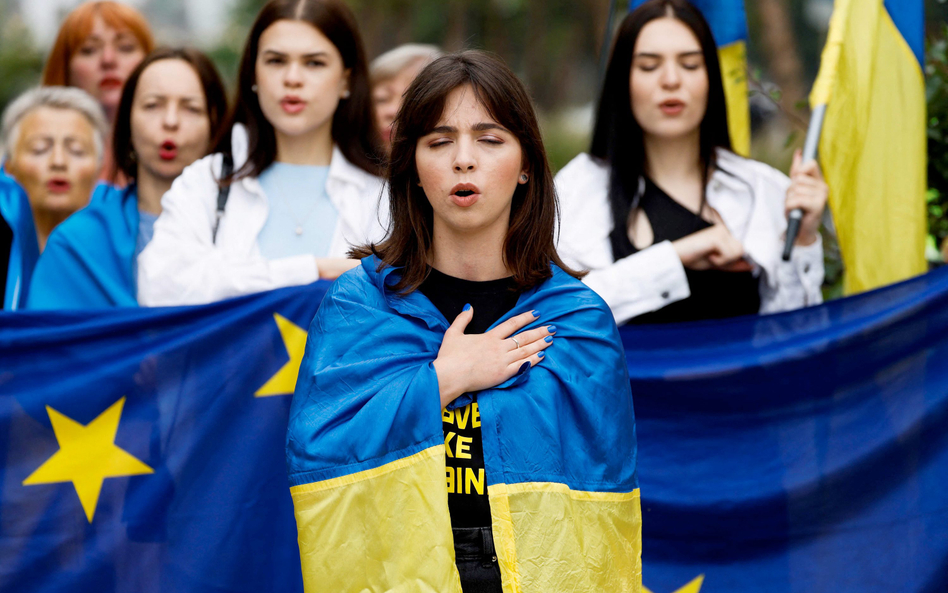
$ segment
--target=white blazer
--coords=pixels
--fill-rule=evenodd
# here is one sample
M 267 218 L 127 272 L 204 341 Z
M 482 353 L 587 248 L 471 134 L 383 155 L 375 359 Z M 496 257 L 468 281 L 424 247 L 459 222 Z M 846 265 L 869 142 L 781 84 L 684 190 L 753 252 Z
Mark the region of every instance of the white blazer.
M 155 224 L 153 238 L 138 258 L 138 300 L 142 306 L 165 306 L 206 303 L 274 288 L 311 283 L 319 278 L 315 255 L 304 255 L 268 260 L 261 255 L 257 239 L 269 215 L 269 200 L 256 178 L 244 178 L 232 184 L 215 243 L 211 238 L 216 216 L 219 177 L 222 166 L 222 154 L 208 155 L 185 169 L 162 199 L 162 212 Z M 348 162 L 338 148 L 334 146 L 325 191 L 339 214 L 327 256 L 345 257 L 350 247 L 379 240 L 384 236 L 388 214 L 387 199 L 383 181 Z M 237 125 L 232 136 L 235 171 L 247 160 L 246 130 Z
M 607 302 L 618 324 L 691 296 L 683 265 L 669 241 L 660 242 L 613 263 L 610 239 L 613 224 L 608 195 L 610 176 L 610 166 L 587 154 L 580 154 L 560 171 L 555 179 L 561 212 L 561 223 L 557 251 L 566 265 L 591 271 L 583 280 Z M 757 266 L 755 270 L 760 279 L 761 313 L 784 311 L 822 302 L 820 289 L 824 275 L 822 243 L 820 238 L 812 245 L 794 248 L 790 262 L 781 259 L 786 222 L 784 204 L 790 181 L 787 176 L 763 163 L 743 158 L 725 150 L 717 150 L 718 169 L 711 176 L 706 192 L 708 204 L 719 213 L 730 233 L 743 244 L 745 251 Z

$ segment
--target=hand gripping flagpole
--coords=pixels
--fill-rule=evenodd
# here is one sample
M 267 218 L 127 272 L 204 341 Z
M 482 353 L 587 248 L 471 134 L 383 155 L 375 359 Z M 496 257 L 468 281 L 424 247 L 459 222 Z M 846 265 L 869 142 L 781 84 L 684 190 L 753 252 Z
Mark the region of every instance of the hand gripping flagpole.
M 811 116 L 802 154 L 801 163 L 805 163 L 816 159 L 818 147 L 827 107 L 825 103 L 816 106 Z M 782 257 L 783 261 L 789 261 L 795 241 L 799 232 L 804 211 L 798 208 L 791 210 L 788 216 L 788 224 Z

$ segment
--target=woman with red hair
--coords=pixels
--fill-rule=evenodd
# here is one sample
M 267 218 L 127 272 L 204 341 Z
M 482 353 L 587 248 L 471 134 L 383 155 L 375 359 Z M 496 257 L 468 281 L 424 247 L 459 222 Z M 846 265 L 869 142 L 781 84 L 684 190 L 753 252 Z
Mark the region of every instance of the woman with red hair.
M 134 69 L 155 46 L 150 27 L 142 14 L 130 6 L 109 0 L 82 3 L 64 19 L 45 65 L 42 86 L 75 86 L 87 92 L 100 103 L 110 124 L 114 122 L 124 83 Z M 111 170 L 113 161 L 110 149 L 105 156 L 103 172 Z

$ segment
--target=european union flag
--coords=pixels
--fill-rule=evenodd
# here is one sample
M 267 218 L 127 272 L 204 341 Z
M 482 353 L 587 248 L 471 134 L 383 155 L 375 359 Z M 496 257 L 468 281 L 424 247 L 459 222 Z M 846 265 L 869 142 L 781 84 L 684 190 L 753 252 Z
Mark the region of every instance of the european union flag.
M 0 316 L 0 590 L 14 592 L 223 592 L 302 591 L 296 528 L 283 459 L 288 412 L 309 324 L 326 288 L 322 283 L 193 309 L 126 309 L 89 313 L 19 313 Z
M 783 314 L 673 326 L 624 328 L 621 332 L 635 400 L 643 534 L 643 582 L 654 593 L 944 592 L 948 581 L 948 273 L 948 268 L 881 290 Z M 0 320 L 0 591 L 207 592 L 302 591 L 301 568 L 284 452 L 288 412 L 308 325 L 327 287 L 320 283 L 191 309 L 109 311 L 98 313 L 7 313 Z

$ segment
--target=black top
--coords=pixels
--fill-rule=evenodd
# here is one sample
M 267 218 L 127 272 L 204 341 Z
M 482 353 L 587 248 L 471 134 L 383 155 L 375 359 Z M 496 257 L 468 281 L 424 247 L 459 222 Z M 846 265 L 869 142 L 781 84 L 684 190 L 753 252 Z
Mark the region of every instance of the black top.
M 665 323 L 725 318 L 758 313 L 761 305 L 758 279 L 750 272 L 730 272 L 718 270 L 693 270 L 685 268 L 691 295 L 687 298 L 670 304 L 658 310 L 646 313 L 630 320 L 629 324 L 644 324 Z M 645 188 L 638 205 L 647 216 L 654 234 L 653 245 L 667 240 L 671 242 L 712 226 L 712 224 L 676 201 L 646 177 Z M 619 253 L 614 254 L 615 261 L 639 251 L 627 238 Z
M 485 470 L 478 404 L 474 393 L 474 401 L 467 406 L 450 411 L 443 409 L 442 416 L 446 450 L 446 479 L 451 525 L 459 528 L 490 527 L 491 521 L 485 475 Z M 453 321 L 466 304 L 472 304 L 474 317 L 465 330 L 466 335 L 482 333 L 516 305 L 520 292 L 511 278 L 482 282 L 470 281 L 452 277 L 431 268 L 429 276 L 418 288 L 438 309 L 449 322 Z
M 8 271 L 13 238 L 14 238 L 12 230 L 3 217 L 0 215 L 0 309 L 2 309 L 5 298 L 5 294 Z

